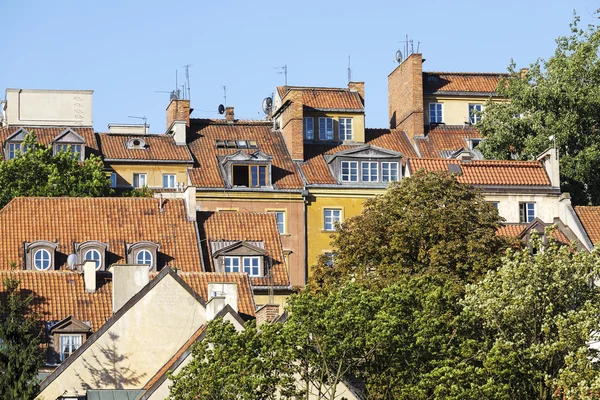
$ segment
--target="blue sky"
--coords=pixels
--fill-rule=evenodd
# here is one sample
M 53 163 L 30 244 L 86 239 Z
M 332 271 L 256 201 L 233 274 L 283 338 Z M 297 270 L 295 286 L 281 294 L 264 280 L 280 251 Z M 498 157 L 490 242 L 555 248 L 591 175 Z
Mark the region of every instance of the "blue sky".
M 555 37 L 568 34 L 575 9 L 585 24 L 596 22 L 592 15 L 598 4 L 588 0 L 518 1 L 511 0 L 490 2 L 462 1 L 283 1 L 277 2 L 180 0 L 176 1 L 130 0 L 77 1 L 65 0 L 0 0 L 0 22 L 3 34 L 0 56 L 0 90 L 4 98 L 4 88 L 93 89 L 93 120 L 96 131 L 106 131 L 108 123 L 140 123 L 127 116 L 146 116 L 153 133 L 165 131 L 165 109 L 168 104 L 168 93 L 155 93 L 174 89 L 176 69 L 182 84 L 184 73 L 182 66 L 190 64 L 191 103 L 197 118 L 217 118 L 217 106 L 223 102 L 223 85 L 227 86 L 227 105 L 234 106 L 237 118 L 262 119 L 261 100 L 285 82 L 277 67 L 287 64 L 289 85 L 345 87 L 347 82 L 348 55 L 351 59 L 353 80 L 365 81 L 367 127 L 387 127 L 387 76 L 395 67 L 394 55 L 407 33 L 426 60 L 423 69 L 431 71 L 505 71 L 512 57 L 519 67 L 552 55 L 555 48 Z

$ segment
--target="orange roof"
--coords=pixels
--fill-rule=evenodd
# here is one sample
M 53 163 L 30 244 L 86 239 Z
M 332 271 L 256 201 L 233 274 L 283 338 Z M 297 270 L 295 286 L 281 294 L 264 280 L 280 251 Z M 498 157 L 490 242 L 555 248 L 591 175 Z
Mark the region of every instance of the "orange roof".
M 475 185 L 510 186 L 551 186 L 549 178 L 541 162 L 533 161 L 491 160 L 473 160 L 468 162 L 455 159 L 416 159 L 411 159 L 407 162 L 410 172 L 413 173 L 422 169 L 426 171 L 449 171 L 449 165 L 454 164 L 459 166 L 463 173 L 456 177 L 459 182 Z
M 194 163 L 189 151 L 185 145 L 176 145 L 174 138 L 170 135 L 161 134 L 151 135 L 125 135 L 102 133 L 98 135 L 103 155 L 106 160 L 141 161 L 168 161 Z M 128 149 L 127 144 L 130 140 L 134 140 L 139 139 L 146 143 L 145 148 L 137 149 Z
M 507 224 L 500 226 L 500 228 L 495 233 L 499 236 L 513 237 L 517 238 L 521 235 L 528 224 Z
M 365 133 L 367 141 L 365 144 L 361 143 L 353 144 L 305 144 L 304 148 L 305 152 L 305 161 L 301 166 L 302 172 L 308 184 L 337 184 L 337 179 L 332 175 L 323 155 L 331 155 L 343 151 L 362 146 L 366 144 L 398 152 L 402 154 L 405 159 L 409 157 L 417 157 L 415 150 L 411 145 L 405 133 L 400 130 L 378 129 L 366 129 Z
M 71 127 L 67 126 L 61 127 L 39 127 L 17 126 L 12 126 L 5 128 L 0 128 L 0 140 L 3 144 L 6 139 L 22 128 L 31 133 L 35 133 L 37 139 L 40 144 L 51 145 L 54 139 L 66 130 L 71 129 L 84 139 L 86 147 L 97 152 L 98 148 L 93 128 L 91 127 Z
M 574 209 L 590 240 L 595 245 L 600 243 L 600 206 L 575 206 Z
M 164 201 L 163 212 L 159 211 L 159 198 L 86 198 L 64 197 L 49 198 L 37 197 L 20 197 L 12 200 L 0 212 L 0 235 L 4 238 L 0 243 L 0 269 L 7 269 L 11 261 L 17 262 L 20 268 L 24 268 L 24 243 L 45 240 L 58 243 L 56 258 L 56 268 L 65 267 L 67 255 L 73 253 L 73 244 L 93 240 L 108 244 L 106 265 L 126 262 L 125 251 L 125 244 L 141 241 L 149 241 L 160 244 L 157 268 L 161 268 L 168 262 L 171 266 L 187 271 L 202 271 L 201 258 L 197 241 L 195 223 L 188 220 L 183 199 L 171 199 Z
M 221 175 L 217 157 L 236 153 L 240 149 L 224 148 L 216 148 L 216 140 L 253 140 L 257 142 L 259 148 L 245 150 L 253 152 L 259 150 L 272 157 L 272 180 L 275 190 L 301 190 L 303 185 L 296 166 L 292 160 L 280 131 L 272 131 L 272 123 L 263 121 L 238 121 L 231 123 L 221 120 L 193 119 L 191 129 L 192 133 L 188 135 L 188 147 L 198 162 L 199 168 L 190 169 L 189 174 L 192 185 L 202 188 L 225 188 L 225 183 Z
M 272 279 L 268 277 L 251 277 L 253 286 L 289 286 L 289 280 L 279 232 L 277 228 L 276 217 L 271 213 L 235 212 L 200 212 L 199 217 L 199 225 L 205 239 L 203 249 L 206 265 L 210 265 L 211 270 L 215 270 L 211 254 L 210 241 L 238 241 L 263 242 L 265 251 L 272 261 L 271 269 Z
M 425 137 L 414 137 L 415 143 L 422 157 L 427 158 L 447 158 L 442 156 L 442 151 L 456 151 L 462 148 L 468 148 L 468 139 L 481 139 L 481 135 L 473 126 L 450 126 L 440 125 L 432 128 L 427 132 Z
M 548 227 L 554 225 L 549 223 L 544 223 L 540 221 L 535 221 L 527 224 L 510 224 L 502 225 L 496 232 L 497 235 L 502 236 L 518 238 L 527 241 L 527 231 L 530 230 L 532 231 L 536 229 L 533 226 L 536 222 L 541 223 L 544 230 Z M 556 226 L 551 235 L 551 237 L 564 244 L 569 244 L 573 241 L 567 237 L 567 236 L 560 226 Z
M 278 88 L 278 92 L 284 101 L 288 93 L 292 91 L 302 91 L 302 103 L 305 107 L 323 110 L 341 110 L 364 111 L 364 106 L 358 92 L 345 88 L 329 88 L 311 87 L 286 86 Z
M 425 93 L 452 92 L 460 92 L 483 93 L 490 94 L 495 93 L 499 82 L 502 77 L 506 77 L 509 75 L 502 73 L 483 73 L 461 72 L 423 72 L 423 89 Z

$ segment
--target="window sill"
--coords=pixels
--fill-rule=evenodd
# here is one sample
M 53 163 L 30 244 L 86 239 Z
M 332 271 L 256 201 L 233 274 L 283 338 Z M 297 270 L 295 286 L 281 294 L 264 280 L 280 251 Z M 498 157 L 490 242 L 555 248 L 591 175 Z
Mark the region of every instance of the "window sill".
M 334 233 L 338 231 L 334 230 L 323 230 L 325 229 L 321 230 L 321 233 Z

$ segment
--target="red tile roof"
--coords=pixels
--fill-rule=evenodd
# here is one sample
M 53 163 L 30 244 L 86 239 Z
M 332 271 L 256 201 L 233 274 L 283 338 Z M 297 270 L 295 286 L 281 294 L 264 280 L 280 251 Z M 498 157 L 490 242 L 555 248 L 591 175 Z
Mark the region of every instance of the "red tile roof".
M 498 73 L 482 73 L 460 72 L 423 72 L 423 89 L 425 93 L 448 92 L 460 92 L 487 93 L 491 94 L 496 92 L 496 88 L 502 77 L 506 77 L 508 74 Z
M 222 240 L 227 241 L 240 241 L 263 242 L 267 255 L 272 261 L 271 273 L 272 279 L 268 277 L 252 277 L 251 281 L 254 286 L 289 286 L 289 280 L 279 232 L 277 228 L 276 218 L 273 213 L 233 212 L 199 212 L 199 219 L 200 229 L 206 239 L 203 243 L 203 253 L 205 257 L 205 265 L 213 271 L 215 270 L 210 252 L 210 242 Z
M 517 238 L 521 235 L 528 224 L 507 224 L 500 226 L 500 227 L 496 232 L 497 235 L 500 236 L 512 237 Z
M 216 140 L 257 140 L 258 149 L 249 149 L 245 151 L 252 152 L 259 150 L 268 155 L 273 157 L 272 161 L 273 185 L 276 190 L 300 190 L 304 187 L 296 166 L 292 161 L 281 132 L 272 130 L 272 123 L 263 121 L 238 121 L 231 123 L 221 120 L 192 119 L 191 132 L 188 136 L 188 146 L 200 166 L 189 171 L 189 175 L 192 185 L 202 188 L 224 188 L 225 184 L 220 171 L 217 157 L 236 153 L 239 149 L 216 148 Z
M 201 258 L 198 247 L 195 223 L 188 220 L 183 199 L 170 199 L 163 202 L 163 212 L 159 210 L 159 198 L 77 198 L 61 197 L 53 198 L 31 197 L 14 198 L 0 212 L 0 235 L 4 238 L 0 243 L 0 269 L 8 269 L 11 261 L 17 262 L 20 268 L 24 268 L 24 243 L 45 240 L 58 243 L 56 262 L 58 268 L 64 268 L 67 255 L 73 253 L 73 244 L 92 240 L 108 243 L 107 264 L 126 262 L 125 251 L 125 244 L 141 241 L 149 241 L 160 244 L 158 262 L 159 269 L 167 263 L 184 271 L 202 271 Z
M 417 158 L 409 160 L 407 164 L 411 174 L 421 169 L 428 171 L 449 171 L 448 165 L 452 164 L 459 165 L 462 171 L 461 175 L 457 176 L 458 181 L 474 185 L 511 186 L 551 186 L 549 178 L 541 162 L 535 161 L 487 160 L 473 160 L 469 162 L 453 159 L 420 159 Z
M 600 206 L 575 206 L 574 209 L 589 238 L 594 245 L 600 244 Z
M 192 157 L 186 145 L 177 145 L 171 135 L 160 134 L 152 135 L 126 135 L 102 133 L 98 135 L 100 146 L 105 159 L 113 160 L 134 161 L 168 161 L 193 163 Z M 146 143 L 146 147 L 141 149 L 127 149 L 127 143 L 133 139 L 141 139 Z
M 473 126 L 451 126 L 439 125 L 428 130 L 425 137 L 415 137 L 415 143 L 422 157 L 427 158 L 446 158 L 441 155 L 441 151 L 456 151 L 462 148 L 468 148 L 467 139 L 481 139 L 481 135 Z
M 66 130 L 71 129 L 84 139 L 86 147 L 96 152 L 98 151 L 98 146 L 94 132 L 93 127 L 70 127 L 66 126 L 62 127 L 40 127 L 18 126 L 13 126 L 5 128 L 0 128 L 0 140 L 3 144 L 6 139 L 22 128 L 31 133 L 35 133 L 37 139 L 40 144 L 51 145 L 54 139 Z
M 304 107 L 323 110 L 341 110 L 364 111 L 364 106 L 358 92 L 345 88 L 329 88 L 311 87 L 286 86 L 278 88 L 278 92 L 284 101 L 289 92 L 294 91 L 301 91 L 302 95 L 301 100 Z
M 367 140 L 365 144 L 360 143 L 356 144 L 305 144 L 304 148 L 305 152 L 305 162 L 301 166 L 302 172 L 308 184 L 337 184 L 337 180 L 332 174 L 323 156 L 333 154 L 361 146 L 366 144 L 398 152 L 404 156 L 403 161 L 409 157 L 417 157 L 415 150 L 411 145 L 408 138 L 404 132 L 400 130 L 378 129 L 366 129 L 365 134 Z

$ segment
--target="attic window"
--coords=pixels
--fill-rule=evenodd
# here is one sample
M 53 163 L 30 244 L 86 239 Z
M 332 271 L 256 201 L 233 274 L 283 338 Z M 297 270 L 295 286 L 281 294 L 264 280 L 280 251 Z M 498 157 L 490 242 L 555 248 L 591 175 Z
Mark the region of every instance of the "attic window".
M 216 145 L 216 148 L 225 148 L 226 146 L 225 141 L 220 139 L 216 139 L 215 141 Z
M 448 169 L 450 173 L 455 173 L 459 175 L 462 175 L 462 169 L 460 165 L 456 164 L 448 164 Z
M 268 174 L 266 165 L 233 165 L 232 168 L 233 175 L 232 180 L 234 186 L 247 187 L 263 187 L 268 185 Z
M 236 142 L 233 140 L 227 140 L 226 143 L 226 147 L 229 148 L 236 148 Z
M 253 140 L 249 140 L 251 141 L 248 141 L 248 147 L 252 149 L 254 149 L 258 148 L 258 146 L 257 141 Z
M 237 140 L 236 143 L 238 148 L 243 149 L 248 148 L 248 145 L 246 140 Z
M 145 265 L 152 271 L 156 270 L 157 266 L 157 256 L 159 248 L 158 244 L 151 242 L 146 241 L 142 241 L 134 244 L 127 244 L 128 263 L 132 264 Z

